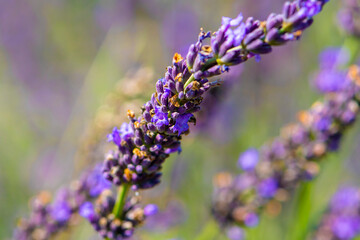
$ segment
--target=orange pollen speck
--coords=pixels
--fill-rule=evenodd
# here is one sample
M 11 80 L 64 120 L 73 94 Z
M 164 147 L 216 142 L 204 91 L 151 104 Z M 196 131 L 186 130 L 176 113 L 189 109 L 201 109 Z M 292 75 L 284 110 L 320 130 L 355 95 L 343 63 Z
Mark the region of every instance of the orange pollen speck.
M 134 121 L 134 127 L 136 128 L 140 128 L 140 124 L 137 120 L 135 123 Z
M 200 86 L 200 83 L 198 81 L 194 81 L 192 86 L 192 90 L 199 90 Z
M 232 182 L 233 177 L 232 179 L 232 175 L 226 172 L 220 172 L 222 173 L 218 173 L 213 179 L 213 185 L 220 188 L 229 186 Z
M 135 113 L 131 110 L 128 110 L 127 113 L 128 117 L 133 118 L 135 117 Z
M 181 61 L 182 60 L 183 60 L 182 56 L 178 53 L 175 53 L 173 59 L 174 63 L 177 63 Z
M 304 111 L 300 111 L 298 114 L 298 118 L 300 122 L 306 125 L 310 122 L 310 114 L 308 112 Z
M 180 105 L 178 101 L 177 102 L 178 95 L 174 95 L 174 96 L 170 98 L 170 102 L 176 107 L 180 107 Z
M 349 67 L 349 71 L 348 74 L 349 78 L 353 81 L 358 85 L 360 85 L 360 70 L 358 66 L 354 65 L 353 65 Z
M 175 78 L 175 80 L 180 81 L 182 81 L 182 73 L 181 73 L 177 74 L 177 76 Z
M 147 155 L 148 154 L 144 151 L 140 151 L 140 157 L 146 157 Z
M 133 172 L 127 168 L 124 170 L 124 175 L 127 181 L 130 181 L 132 178 L 132 174 Z
M 302 31 L 300 30 L 297 31 L 292 34 L 296 37 L 298 37 L 302 35 Z
M 42 191 L 38 196 L 38 199 L 42 202 L 40 203 L 46 204 L 50 203 L 51 199 L 51 195 L 50 193 L 46 191 Z
M 212 49 L 210 45 L 204 45 L 206 46 L 202 46 L 201 50 L 206 53 L 211 53 Z
M 262 21 L 260 24 L 261 27 L 264 28 L 266 27 L 266 23 L 268 23 L 266 21 Z
M 136 147 L 133 151 L 133 155 L 134 154 L 138 156 L 140 156 L 141 155 L 141 151 L 137 148 Z

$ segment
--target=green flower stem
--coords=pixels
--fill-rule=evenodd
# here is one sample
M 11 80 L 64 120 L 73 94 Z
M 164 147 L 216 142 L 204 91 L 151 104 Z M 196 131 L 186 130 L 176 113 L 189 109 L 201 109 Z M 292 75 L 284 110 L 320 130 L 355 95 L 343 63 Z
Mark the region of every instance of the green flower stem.
M 313 191 L 313 183 L 309 182 L 306 182 L 301 184 L 298 194 L 299 194 L 297 199 L 295 203 L 297 207 L 294 213 L 294 217 L 292 223 L 292 230 L 289 231 L 290 235 L 287 239 L 296 240 L 301 239 L 305 239 L 305 237 L 308 231 L 309 225 L 309 223 L 311 219 L 312 201 Z
M 185 83 L 184 85 L 184 89 L 186 89 L 186 88 L 189 84 L 195 80 L 194 74 L 193 73 Z
M 118 192 L 117 199 L 114 207 L 112 213 L 116 216 L 114 217 L 120 219 L 122 214 L 123 210 L 126 200 L 127 195 L 130 189 L 131 184 L 124 184 L 119 187 Z M 110 240 L 110 238 L 106 237 L 105 240 Z
M 115 205 L 113 209 L 113 213 L 115 216 L 115 218 L 121 218 L 121 216 L 128 192 L 130 188 L 130 184 L 124 184 L 119 187 L 117 198 Z

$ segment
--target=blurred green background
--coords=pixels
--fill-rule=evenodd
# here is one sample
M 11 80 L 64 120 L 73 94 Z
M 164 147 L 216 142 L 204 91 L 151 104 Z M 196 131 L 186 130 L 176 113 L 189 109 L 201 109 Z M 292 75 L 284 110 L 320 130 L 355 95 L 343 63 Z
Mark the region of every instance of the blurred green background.
M 215 31 L 220 25 L 222 16 L 235 17 L 241 11 L 245 17 L 253 16 L 264 20 L 270 12 L 279 12 L 284 1 L 276 0 L 202 0 L 195 1 L 155 0 L 0 0 L 0 216 L 0 239 L 9 239 L 18 218 L 29 213 L 28 202 L 31 196 L 44 189 L 54 192 L 57 188 L 79 175 L 78 165 L 84 166 L 90 164 L 76 162 L 76 155 L 83 140 L 82 136 L 110 92 L 122 81 L 131 81 L 131 77 L 125 78 L 145 66 L 153 72 L 152 84 L 163 75 L 165 67 L 170 64 L 174 51 L 185 53 L 189 44 L 195 42 L 200 28 Z M 158 224 L 145 226 L 137 232 L 135 239 L 196 239 L 226 239 L 210 219 L 210 208 L 213 176 L 220 171 L 241 172 L 235 168 L 238 155 L 248 147 L 257 147 L 279 133 L 280 126 L 295 120 L 297 111 L 308 108 L 318 96 L 308 82 L 318 65 L 318 55 L 325 47 L 342 45 L 345 36 L 338 27 L 335 17 L 342 1 L 332 0 L 326 7 L 300 41 L 291 43 L 262 58 L 261 62 L 249 61 L 235 74 L 226 77 L 232 83 L 225 93 L 217 98 L 217 104 L 208 103 L 213 107 L 211 122 L 203 120 L 183 142 L 183 151 L 181 155 L 172 157 L 165 163 L 162 183 L 155 189 L 143 194 L 145 201 L 159 204 L 162 211 L 174 205 L 178 212 L 170 224 Z M 340 152 L 325 158 L 321 174 L 312 188 L 303 186 L 292 201 L 285 205 L 281 214 L 276 218 L 263 216 L 260 226 L 248 232 L 249 238 L 259 240 L 302 239 L 303 226 L 311 226 L 325 207 L 328 200 L 339 184 L 360 182 L 357 174 L 360 169 L 358 158 L 359 123 L 348 132 Z M 98 239 L 89 224 L 85 223 L 63 237 L 67 239 Z M 152 89 L 144 89 L 139 98 L 144 101 L 150 97 Z M 299 206 L 300 192 L 308 196 L 308 202 Z M 107 141 L 105 134 L 100 142 Z

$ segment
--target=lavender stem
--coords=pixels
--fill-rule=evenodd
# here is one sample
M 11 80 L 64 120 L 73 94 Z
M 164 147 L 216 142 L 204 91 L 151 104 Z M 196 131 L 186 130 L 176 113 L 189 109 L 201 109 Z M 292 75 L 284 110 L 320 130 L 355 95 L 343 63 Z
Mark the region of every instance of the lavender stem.
M 119 218 L 120 220 L 121 216 L 120 215 L 122 214 L 126 199 L 127 194 L 130 188 L 130 184 L 124 184 L 120 186 L 118 190 L 118 194 L 117 199 L 115 205 L 113 209 L 113 213 L 115 216 L 115 218 Z

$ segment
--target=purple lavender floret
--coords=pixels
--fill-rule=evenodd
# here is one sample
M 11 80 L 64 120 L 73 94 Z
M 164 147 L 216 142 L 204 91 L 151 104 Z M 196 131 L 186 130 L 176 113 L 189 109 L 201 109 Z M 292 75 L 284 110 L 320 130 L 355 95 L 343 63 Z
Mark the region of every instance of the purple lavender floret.
M 114 128 L 112 133 L 107 135 L 107 139 L 110 143 L 111 141 L 115 144 L 119 146 L 120 146 L 122 140 L 127 140 L 134 136 L 134 132 L 130 125 L 127 123 L 123 123 L 119 129 L 116 127 Z
M 352 187 L 342 187 L 335 193 L 331 200 L 330 205 L 327 211 L 322 218 L 320 225 L 317 228 L 316 232 L 313 233 L 313 239 L 316 240 L 328 239 L 335 240 L 349 240 L 354 238 L 360 235 L 360 192 L 358 188 Z
M 322 7 L 322 3 L 315 0 L 310 0 L 312 1 L 305 1 L 300 5 L 306 9 L 307 13 L 307 17 L 312 17 L 316 15 L 320 12 Z
M 356 66 L 351 66 L 343 80 L 345 86 L 336 91 L 325 94 L 323 102 L 315 102 L 309 110 L 299 112 L 298 117 L 299 121 L 283 128 L 279 137 L 264 145 L 258 151 L 259 159 L 255 161 L 255 168 L 251 167 L 235 177 L 222 173 L 215 180 L 215 190 L 213 195 L 212 214 L 221 226 L 226 228 L 236 224 L 244 227 L 249 226 L 249 219 L 256 219 L 263 210 L 274 209 L 280 209 L 279 205 L 288 199 L 300 182 L 312 180 L 320 171 L 319 161 L 329 152 L 337 150 L 343 133 L 353 124 L 359 111 L 360 97 L 360 68 Z M 331 211 L 335 213 L 339 212 L 352 212 L 354 208 L 359 209 L 360 197 L 358 189 L 346 188 L 335 195 L 331 203 Z M 336 224 L 338 235 L 350 233 L 359 226 L 357 218 L 343 219 Z M 240 159 L 250 153 L 255 150 L 251 149 L 244 153 Z M 268 214 L 275 214 L 269 210 Z M 347 238 L 333 238 L 337 239 L 349 239 Z M 350 230 L 346 230 L 350 226 L 352 226 Z
M 187 113 L 185 114 L 180 115 L 176 118 L 176 122 L 173 128 L 173 132 L 176 133 L 178 133 L 178 136 L 185 132 L 189 129 L 189 127 L 188 123 L 191 117 L 193 117 L 193 114 L 189 113 Z
M 272 52 L 272 46 L 285 44 L 286 42 L 298 39 L 302 33 L 312 22 L 312 17 L 318 13 L 327 1 L 323 0 L 298 0 L 293 2 L 285 2 L 283 14 L 270 14 L 266 21 L 257 20 L 251 17 L 245 20 L 240 13 L 235 19 L 224 17 L 219 30 L 214 33 L 201 31 L 195 44 L 191 45 L 185 59 L 180 54 L 176 53 L 173 58 L 172 65 L 168 67 L 164 77 L 158 80 L 156 84 L 156 92 L 152 94 L 151 99 L 142 107 L 140 116 L 136 117 L 134 112 L 128 111 L 130 122 L 127 126 L 132 129 L 129 138 L 125 139 L 122 134 L 122 130 L 115 130 L 109 137 L 118 147 L 118 151 L 105 159 L 103 168 L 104 176 L 116 185 L 127 184 L 132 185 L 133 190 L 150 188 L 160 182 L 162 165 L 171 153 L 179 150 L 182 135 L 187 134 L 189 129 L 189 123 L 196 124 L 195 112 L 199 111 L 205 92 L 218 85 L 218 81 L 209 82 L 208 78 L 222 74 L 230 70 L 229 66 L 242 63 L 253 57 L 259 59 L 261 54 Z M 207 45 L 203 42 L 210 37 L 211 45 Z
M 154 115 L 152 118 L 152 122 L 156 124 L 155 125 L 159 131 L 163 130 L 165 129 L 165 125 L 169 125 L 169 121 L 167 112 L 162 112 L 160 108 L 161 107 L 156 106 L 155 108 Z M 162 97 L 166 96 L 165 99 L 168 99 L 169 95 L 169 92 L 165 93 L 164 94 Z
M 113 143 L 119 146 L 121 143 L 121 141 L 120 130 L 116 127 L 115 126 L 111 134 L 108 134 L 107 137 L 108 142 L 115 142 Z

